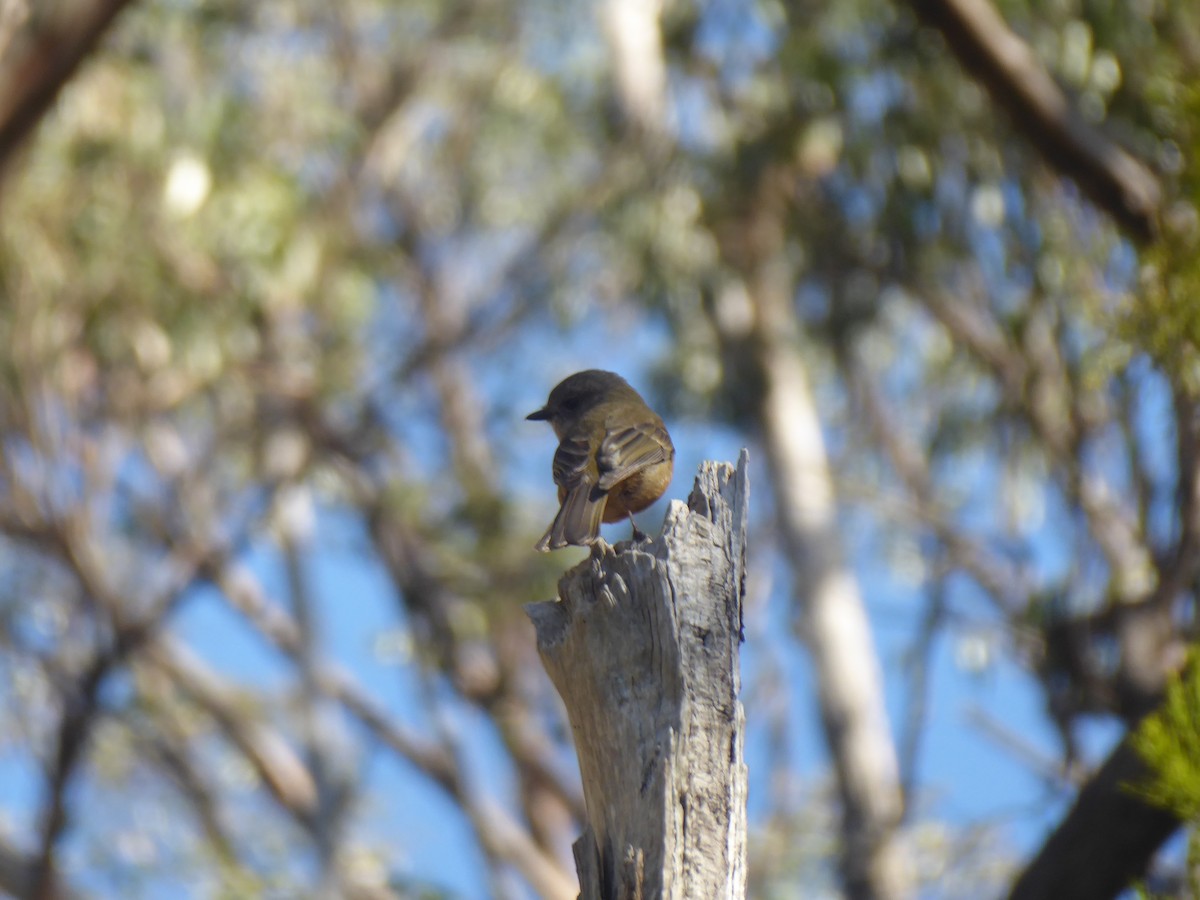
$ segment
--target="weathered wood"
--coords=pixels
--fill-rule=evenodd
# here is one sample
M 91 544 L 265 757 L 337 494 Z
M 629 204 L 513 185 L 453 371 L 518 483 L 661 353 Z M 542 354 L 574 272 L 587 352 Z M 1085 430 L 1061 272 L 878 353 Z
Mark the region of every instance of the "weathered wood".
M 687 505 L 671 503 L 661 536 L 650 542 L 594 545 L 591 556 L 560 579 L 558 600 L 530 605 L 527 610 L 535 626 L 540 656 L 567 709 L 577 747 L 589 822 L 574 851 L 584 900 L 624 900 L 628 898 L 741 898 L 746 892 L 746 778 L 739 664 L 748 488 L 745 450 L 736 466 L 704 462 Z

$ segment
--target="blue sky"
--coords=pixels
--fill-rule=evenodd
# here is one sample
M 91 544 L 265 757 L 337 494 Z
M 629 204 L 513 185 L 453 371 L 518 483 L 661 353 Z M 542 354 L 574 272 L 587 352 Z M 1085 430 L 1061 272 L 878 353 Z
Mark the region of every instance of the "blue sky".
M 1011 662 L 1003 628 L 987 602 L 963 581 L 947 597 L 958 616 L 933 642 L 926 728 L 919 760 L 918 821 L 939 821 L 952 830 L 991 822 L 1002 854 L 1024 859 L 1071 802 L 1069 793 L 1047 781 L 977 722 L 979 712 L 1050 764 L 1060 756 L 1059 741 L 1045 714 L 1041 686 Z M 596 366 L 617 369 L 639 387 L 649 384 L 649 370 L 670 339 L 664 328 L 595 312 L 564 336 L 549 323 L 518 332 L 488 359 L 478 378 L 493 436 L 514 493 L 527 498 L 537 522 L 549 521 L 555 508 L 548 470 L 555 443 L 549 427 L 524 421 L 524 414 L 541 405 L 552 384 L 572 370 Z M 337 508 L 317 505 L 316 529 L 306 561 L 317 605 L 317 626 L 325 656 L 350 670 L 373 698 L 399 721 L 418 729 L 432 729 L 427 690 L 414 668 L 411 642 L 391 580 L 371 552 L 358 519 Z M 486 871 L 467 822 L 441 791 L 406 763 L 372 748 L 369 740 L 344 714 L 330 719 L 371 799 L 354 817 L 354 831 L 382 854 L 394 871 L 471 899 L 488 897 Z M 752 825 L 762 822 L 777 796 L 765 761 L 770 711 L 757 705 L 756 678 L 771 669 L 785 686 L 787 752 L 796 785 L 817 792 L 830 778 L 807 660 L 789 625 L 792 609 L 786 568 L 777 561 L 752 558 L 743 662 Z M 898 731 L 910 701 L 903 663 L 917 635 L 927 598 L 922 584 L 900 578 L 879 550 L 890 524 L 876 520 L 861 504 L 846 504 L 842 517 L 846 545 L 871 615 L 893 728 Z M 222 675 L 285 703 L 293 669 L 211 589 L 196 590 L 173 621 L 173 629 Z M 759 547 L 770 547 L 769 484 L 753 440 L 708 420 L 668 421 L 678 452 L 675 480 L 666 498 L 640 519 L 643 528 L 658 530 L 667 499 L 685 499 L 698 465 L 704 458 L 734 460 L 743 445 L 751 448 L 752 516 Z M 513 806 L 513 779 L 492 726 L 482 715 L 454 699 L 434 678 L 431 690 L 453 710 L 446 724 L 460 732 L 474 779 L 499 801 Z M 0 806 L 18 837 L 32 845 L 32 816 L 41 797 L 41 776 L 12 749 L 0 756 Z M 244 560 L 276 603 L 287 597 L 281 557 L 265 538 L 251 547 Z M 1061 572 L 1068 551 L 1050 514 L 1033 537 L 1039 569 Z M 988 505 L 996 470 L 987 460 L 958 474 L 974 493 L 974 516 L 985 523 L 997 514 Z M 1149 373 L 1142 421 L 1149 441 L 1167 418 L 1160 385 Z M 1085 758 L 1097 760 L 1119 736 L 1118 727 L 1100 723 L 1080 730 Z M 440 464 L 436 434 L 416 447 L 432 470 Z M 146 891 L 144 896 L 179 896 L 174 885 Z M 625 538 L 625 525 L 605 526 L 609 540 Z M 554 557 L 566 568 L 579 554 L 565 550 Z M 77 864 L 86 867 L 83 842 L 72 843 Z M 89 828 L 117 827 L 116 821 L 87 819 Z M 837 392 L 821 390 L 822 403 L 837 403 Z M 132 829 L 138 814 L 134 809 L 121 822 Z
M 951 828 L 994 822 L 1004 851 L 1020 858 L 1035 848 L 1069 801 L 1069 794 L 1048 786 L 1024 761 L 971 721 L 977 709 L 1052 762 L 1061 750 L 1046 717 L 1040 687 L 1007 659 L 1002 633 L 985 602 L 965 589 L 950 602 L 969 616 L 937 636 L 931 659 L 927 729 L 920 754 L 918 819 L 940 820 Z M 380 703 L 402 722 L 428 728 L 427 705 L 403 647 L 406 638 L 395 593 L 354 519 L 331 509 L 320 509 L 309 565 L 319 606 L 319 628 L 329 656 L 349 668 Z M 636 385 L 647 383 L 647 370 L 638 362 L 654 359 L 665 337 L 662 331 L 621 326 L 597 341 L 598 331 L 612 328 L 598 315 L 582 324 L 554 355 L 527 353 L 526 347 L 542 343 L 547 335 L 524 331 L 498 353 L 499 364 L 481 379 L 506 460 L 521 460 L 512 471 L 512 486 L 541 508 L 547 521 L 554 511 L 548 473 L 554 438 L 547 427 L 523 421 L 523 414 L 539 406 L 552 383 L 572 369 L 601 366 L 623 371 Z M 360 750 L 373 807 L 361 811 L 356 828 L 390 853 L 398 870 L 471 899 L 489 894 L 481 858 L 473 847 L 469 828 L 453 805 L 420 774 L 387 755 Z M 785 574 L 777 570 L 766 598 L 749 609 L 742 665 L 748 686 L 766 665 L 778 667 L 787 686 L 789 746 L 797 781 L 815 789 L 829 777 L 807 659 L 787 624 L 792 612 Z M 871 613 L 876 643 L 885 672 L 888 708 L 896 730 L 909 700 L 901 664 L 915 639 L 926 600 L 919 585 L 903 584 L 880 562 L 876 540 L 861 510 L 844 515 L 848 546 Z M 217 669 L 248 684 L 284 687 L 286 670 L 273 650 L 212 597 L 199 596 L 177 618 L 177 627 Z M 678 449 L 677 472 L 668 498 L 685 499 L 698 463 L 705 458 L 733 460 L 747 439 L 709 422 L 669 422 Z M 492 795 L 511 802 L 512 781 L 488 722 L 459 703 L 453 718 L 471 750 L 472 766 Z M 750 698 L 747 712 L 752 824 L 769 810 L 772 789 L 763 757 L 766 724 Z M 268 545 L 250 554 L 249 563 L 275 598 L 284 596 L 280 560 Z M 762 492 L 769 489 L 761 458 L 751 456 L 752 503 L 759 529 L 764 528 Z M 1111 745 L 1117 729 L 1100 727 L 1084 730 L 1085 752 L 1094 759 Z M 964 653 L 981 644 L 992 652 L 978 672 L 963 667 Z M 642 517 L 644 527 L 660 524 L 665 500 Z M 624 538 L 623 525 L 606 526 L 609 540 Z M 621 357 L 597 351 L 622 346 Z M 575 557 L 563 551 L 564 568 Z

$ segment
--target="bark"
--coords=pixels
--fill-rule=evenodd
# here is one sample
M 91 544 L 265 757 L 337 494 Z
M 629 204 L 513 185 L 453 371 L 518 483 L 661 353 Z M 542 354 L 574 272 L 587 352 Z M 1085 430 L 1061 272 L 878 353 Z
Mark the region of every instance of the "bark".
M 642 544 L 595 545 L 589 558 L 565 575 L 559 585 L 559 600 L 529 605 L 543 662 L 566 706 L 580 762 L 588 824 L 575 850 L 583 900 L 626 898 L 740 898 L 746 894 L 746 769 L 743 761 L 744 715 L 738 696 L 747 499 L 747 457 L 744 451 L 737 467 L 704 462 L 687 506 L 672 503 L 661 537 Z
M 33 896 L 35 882 L 37 875 L 38 859 L 28 855 L 5 841 L 0 841 L 0 896 L 11 896 L 15 898 L 28 898 Z M 55 883 L 55 900 L 72 900 L 79 896 L 74 889 L 60 881 Z
M 626 121 L 639 135 L 648 149 L 661 149 L 670 138 L 666 63 L 663 51 L 661 30 L 662 0 L 602 0 L 600 18 L 612 54 L 615 86 L 620 107 Z
M 904 897 L 908 892 L 912 877 L 897 834 L 903 811 L 898 761 L 885 706 L 882 675 L 857 577 L 846 563 L 837 526 L 834 489 L 820 423 L 799 348 L 795 315 L 789 300 L 791 279 L 769 271 L 749 288 L 757 319 L 754 342 L 762 392 L 760 424 L 775 496 L 781 537 L 792 561 L 794 584 L 799 602 L 798 629 L 806 640 L 815 670 L 823 729 L 837 773 L 843 816 L 842 879 L 848 897 L 860 900 Z
M 24 52 L 0 73 L 6 82 L 4 95 L 0 99 L 0 168 L 4 165 L 53 104 L 59 92 L 95 48 L 119 13 L 129 4 L 132 0 L 99 0 L 80 15 L 58 24 L 32 40 Z
M 1127 787 L 1148 777 L 1147 767 L 1126 739 L 1119 744 L 1105 763 L 1081 791 L 1072 808 L 1013 887 L 1009 900 L 1103 900 L 1116 897 L 1145 872 L 1156 851 L 1181 824 L 1176 817 L 1141 800 Z

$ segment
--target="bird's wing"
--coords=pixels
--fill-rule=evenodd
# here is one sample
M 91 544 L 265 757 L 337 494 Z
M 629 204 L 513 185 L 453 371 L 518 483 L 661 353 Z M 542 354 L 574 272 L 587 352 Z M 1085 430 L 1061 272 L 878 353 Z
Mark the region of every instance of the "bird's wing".
M 563 438 L 556 451 L 553 460 L 552 469 L 554 482 L 568 492 L 585 483 L 591 486 L 596 480 L 597 476 L 594 468 L 590 466 L 590 453 L 589 440 L 586 434 L 573 436 L 569 435 Z
M 596 459 L 599 476 L 596 487 L 600 490 L 607 491 L 635 471 L 673 458 L 674 449 L 669 436 L 662 424 L 642 423 L 637 425 L 614 429 L 607 432 L 598 450 Z
M 553 523 L 534 548 L 544 551 L 570 545 L 584 545 L 592 543 L 598 535 L 608 495 L 603 492 L 593 495 L 598 473 L 592 463 L 587 435 L 566 436 L 560 443 L 553 460 L 553 478 L 562 490 L 562 503 Z

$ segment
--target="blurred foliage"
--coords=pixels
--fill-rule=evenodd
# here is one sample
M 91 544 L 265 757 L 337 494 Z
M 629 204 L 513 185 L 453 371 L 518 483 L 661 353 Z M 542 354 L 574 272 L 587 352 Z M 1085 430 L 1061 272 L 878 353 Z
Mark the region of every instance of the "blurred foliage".
M 1126 787 L 1161 809 L 1168 811 L 1189 827 L 1186 860 L 1189 896 L 1200 897 L 1200 667 L 1196 663 L 1200 657 L 1193 649 L 1189 665 L 1168 684 L 1163 705 L 1139 724 L 1132 736 L 1133 745 L 1149 767 L 1151 774 L 1144 782 L 1131 784 Z
M 1199 10 L 1191 0 L 1005 0 L 996 6 L 1086 113 L 1158 169 L 1169 195 L 1161 241 L 1139 250 L 1047 168 L 908 6 L 877 0 L 668 3 L 663 24 L 672 113 L 669 148 L 649 151 L 622 127 L 607 48 L 591 12 L 555 3 L 171 0 L 133 4 L 6 173 L 0 227 L 0 369 L 0 570 L 0 748 L 32 771 L 49 767 L 65 688 L 106 647 L 115 627 L 97 587 L 137 613 L 189 549 L 218 543 L 227 562 L 278 558 L 305 533 L 306 509 L 347 518 L 350 552 L 387 571 L 397 610 L 387 656 L 417 682 L 414 720 L 457 753 L 445 715 L 479 716 L 523 822 L 534 831 L 546 778 L 521 737 L 533 730 L 552 761 L 569 759 L 569 733 L 530 648 L 520 604 L 551 594 L 564 563 L 528 551 L 550 513 L 549 443 L 519 420 L 580 357 L 650 371 L 658 406 L 688 429 L 752 431 L 763 386 L 727 340 L 752 317 L 744 285 L 764 239 L 763 208 L 779 216 L 775 257 L 793 280 L 803 353 L 816 387 L 857 553 L 923 602 L 961 575 L 944 627 L 986 636 L 1043 679 L 1048 710 L 1060 723 L 1116 705 L 1044 638 L 1055 622 L 1108 611 L 1114 601 L 1153 584 L 1180 533 L 1173 423 L 1145 414 L 1196 394 L 1200 291 Z M 311 881 L 312 822 L 284 813 L 214 710 L 138 668 L 106 694 L 78 816 L 135 795 L 168 814 L 128 812 L 116 842 L 93 820 L 70 865 L 112 896 L 145 895 L 187 873 L 211 896 L 288 895 Z M 832 882 L 829 798 L 804 794 L 759 829 L 751 869 L 763 897 Z M 985 823 L 957 839 L 933 815 L 911 824 L 929 885 L 992 885 L 1013 862 Z M 236 683 L 238 711 L 320 757 L 305 729 L 303 655 L 268 641 L 284 687 Z M 933 496 L 917 504 L 846 375 L 859 364 L 927 473 Z M 439 894 L 366 838 L 353 841 L 343 866 L 406 897 Z M 1095 480 L 1128 527 L 1135 564 L 1114 556 L 1081 488 Z M 1005 564 L 1001 594 L 952 555 L 929 551 L 951 531 Z M 202 566 L 179 596 L 246 620 L 221 573 Z M 1111 634 L 1098 634 L 1083 656 L 1102 681 L 1119 668 Z M 222 814 L 203 820 L 189 766 L 208 777 Z M 763 491 L 759 543 L 771 552 L 770 492 Z M 166 817 L 177 825 L 161 842 L 146 836 Z M 364 801 L 344 817 L 358 823 L 373 813 Z
M 1147 256 L 1138 305 L 1130 313 L 1125 330 L 1134 342 L 1151 354 L 1177 380 L 1186 385 L 1194 395 L 1200 389 L 1200 229 L 1200 176 L 1195 163 L 1200 146 L 1200 93 L 1190 83 L 1178 84 L 1168 83 L 1158 88 L 1169 98 L 1173 121 L 1177 122 L 1172 150 L 1186 160 L 1176 163 L 1178 202 L 1168 211 L 1164 238 Z
M 1133 745 L 1152 770 L 1152 777 L 1144 784 L 1130 785 L 1130 789 L 1186 822 L 1200 821 L 1200 668 L 1196 664 L 1197 655 L 1193 652 L 1191 664 L 1168 685 L 1163 706 L 1140 723 L 1133 735 Z

